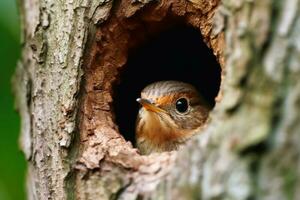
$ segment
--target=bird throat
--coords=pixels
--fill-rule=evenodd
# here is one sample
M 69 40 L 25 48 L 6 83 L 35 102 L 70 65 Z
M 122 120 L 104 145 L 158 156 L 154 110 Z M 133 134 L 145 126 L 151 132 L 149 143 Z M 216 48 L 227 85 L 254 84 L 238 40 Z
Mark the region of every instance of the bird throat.
M 175 122 L 171 118 L 171 117 L 164 113 L 158 113 L 150 111 L 144 110 L 140 113 L 136 131 L 137 133 L 137 144 L 139 148 L 143 154 L 148 154 L 154 152 L 159 152 L 176 150 L 180 144 L 184 143 L 188 138 L 192 136 L 195 131 L 193 130 L 183 130 L 179 129 Z

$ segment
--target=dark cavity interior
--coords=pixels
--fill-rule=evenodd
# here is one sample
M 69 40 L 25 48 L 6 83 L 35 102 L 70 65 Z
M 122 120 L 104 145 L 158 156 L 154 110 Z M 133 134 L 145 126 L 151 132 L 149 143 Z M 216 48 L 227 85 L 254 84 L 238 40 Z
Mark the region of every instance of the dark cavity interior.
M 116 118 L 116 123 L 118 124 L 120 133 L 128 140 L 135 144 L 135 121 L 139 108 L 139 104 L 135 101 L 140 95 L 141 90 L 150 83 L 163 80 L 175 80 L 187 82 L 193 84 L 209 103 L 214 106 L 216 97 L 219 90 L 221 78 L 221 69 L 219 64 L 211 49 L 209 49 L 203 41 L 200 32 L 191 27 L 180 27 L 172 28 L 148 39 L 146 43 L 131 51 L 128 58 L 128 62 L 121 73 L 120 82 L 115 88 L 114 93 L 114 110 Z

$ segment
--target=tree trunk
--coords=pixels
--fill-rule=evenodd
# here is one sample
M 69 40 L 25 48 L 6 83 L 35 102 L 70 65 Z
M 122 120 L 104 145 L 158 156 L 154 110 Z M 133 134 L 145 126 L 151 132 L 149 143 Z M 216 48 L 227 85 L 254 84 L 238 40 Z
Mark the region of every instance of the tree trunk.
M 14 79 L 16 104 L 22 119 L 20 143 L 28 162 L 27 185 L 28 199 L 194 199 L 279 199 L 300 199 L 300 164 L 300 150 L 298 143 L 300 139 L 300 26 L 299 1 L 295 0 L 282 1 L 278 0 L 251 1 L 247 0 L 232 1 L 204 0 L 181 0 L 89 1 L 62 0 L 58 1 L 34 0 L 20 1 L 20 9 L 23 32 L 23 51 Z M 120 80 L 120 69 L 124 68 L 129 50 L 137 47 L 147 40 L 146 34 L 158 34 L 163 30 L 177 22 L 192 26 L 200 31 L 206 44 L 212 49 L 222 67 L 222 83 L 216 105 L 210 115 L 210 119 L 204 131 L 192 140 L 181 151 L 142 156 L 119 134 L 112 106 L 114 85 Z

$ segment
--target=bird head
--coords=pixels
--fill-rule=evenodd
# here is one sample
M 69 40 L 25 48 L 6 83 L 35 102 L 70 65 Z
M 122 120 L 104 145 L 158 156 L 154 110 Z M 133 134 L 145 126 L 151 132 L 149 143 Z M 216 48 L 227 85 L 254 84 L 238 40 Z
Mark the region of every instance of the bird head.
M 137 119 L 136 129 L 137 141 L 141 140 L 163 149 L 174 149 L 177 144 L 181 143 L 194 134 L 196 130 L 204 124 L 208 116 L 209 107 L 194 87 L 190 84 L 177 81 L 162 81 L 160 82 L 152 83 L 143 89 L 141 93 L 141 97 L 136 100 L 141 104 L 141 107 Z

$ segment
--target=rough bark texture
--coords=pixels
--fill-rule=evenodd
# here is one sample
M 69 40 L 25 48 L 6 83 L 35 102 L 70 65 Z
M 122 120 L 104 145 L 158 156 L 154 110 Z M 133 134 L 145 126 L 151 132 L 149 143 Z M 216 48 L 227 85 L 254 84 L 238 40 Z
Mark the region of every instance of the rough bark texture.
M 136 199 L 140 198 L 163 199 L 300 199 L 299 186 L 300 165 L 299 167 L 300 111 L 300 35 L 299 1 L 295 0 L 282 1 L 278 0 L 253 1 L 245 0 L 198 0 L 185 1 L 181 0 L 94 1 L 86 0 L 81 1 L 69 0 L 56 1 L 38 0 L 27 0 L 20 3 L 23 28 L 23 52 L 14 79 L 17 106 L 22 118 L 22 130 L 20 142 L 28 163 L 27 190 L 29 199 Z M 119 133 L 115 123 L 112 105 L 113 87 L 120 78 L 120 71 L 126 62 L 128 51 L 136 47 L 146 40 L 147 35 L 156 34 L 168 27 L 178 24 L 188 24 L 200 30 L 207 45 L 212 48 L 223 68 L 223 81 L 218 100 L 205 130 L 180 151 L 147 156 L 141 156 Z

